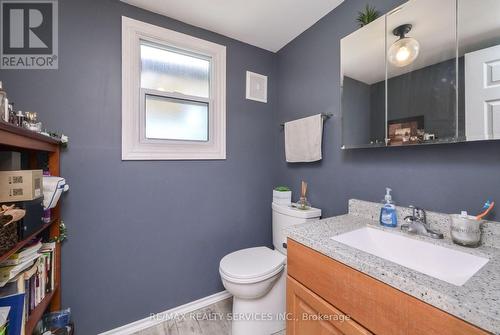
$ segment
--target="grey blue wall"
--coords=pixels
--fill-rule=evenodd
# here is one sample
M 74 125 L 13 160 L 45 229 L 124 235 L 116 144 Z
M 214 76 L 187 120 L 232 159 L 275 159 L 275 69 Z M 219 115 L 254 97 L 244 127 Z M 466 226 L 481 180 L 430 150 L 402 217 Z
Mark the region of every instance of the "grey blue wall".
M 273 184 L 274 135 L 276 130 L 273 114 L 276 109 L 276 54 L 111 0 L 59 0 L 60 39 L 59 71 L 0 71 L 0 78 L 4 83 L 10 98 L 19 109 L 36 111 L 49 129 L 61 131 L 70 136 L 70 147 L 62 156 L 62 171 L 72 188 L 64 198 L 64 218 L 69 230 L 69 237 L 63 248 L 63 305 L 72 307 L 79 334 L 89 335 L 113 328 L 223 290 L 218 273 L 218 263 L 221 257 L 234 250 L 257 245 L 271 245 L 271 191 Z M 196 36 L 227 46 L 227 161 L 121 161 L 121 19 L 123 15 Z M 265 104 L 245 100 L 245 70 L 269 75 L 269 102 Z
M 354 198 L 378 202 L 383 198 L 385 185 L 394 188 L 394 199 L 401 205 L 415 204 L 428 209 L 446 212 L 457 212 L 463 209 L 477 212 L 488 196 L 500 201 L 500 142 L 488 142 L 397 148 L 358 149 L 341 151 L 340 74 L 340 39 L 357 29 L 356 16 L 366 4 L 367 0 L 348 0 L 278 52 L 278 122 L 289 120 L 318 113 L 334 113 L 335 117 L 325 123 L 324 132 L 323 161 L 312 164 L 287 164 L 284 159 L 283 136 L 277 134 L 277 183 L 288 184 L 298 191 L 301 179 L 308 180 L 311 204 L 323 209 L 324 216 L 330 216 L 347 212 L 347 199 Z M 398 0 L 372 0 L 368 2 L 384 13 L 403 2 Z

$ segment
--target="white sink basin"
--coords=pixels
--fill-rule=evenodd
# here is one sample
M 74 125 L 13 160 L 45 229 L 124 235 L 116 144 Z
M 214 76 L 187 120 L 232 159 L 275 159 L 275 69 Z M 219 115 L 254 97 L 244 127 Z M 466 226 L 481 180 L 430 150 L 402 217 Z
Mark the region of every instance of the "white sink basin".
M 443 247 L 373 228 L 366 227 L 333 237 L 331 238 L 336 241 L 419 272 L 455 285 L 460 286 L 466 282 L 490 260 L 486 258 L 475 256 L 470 254 Z

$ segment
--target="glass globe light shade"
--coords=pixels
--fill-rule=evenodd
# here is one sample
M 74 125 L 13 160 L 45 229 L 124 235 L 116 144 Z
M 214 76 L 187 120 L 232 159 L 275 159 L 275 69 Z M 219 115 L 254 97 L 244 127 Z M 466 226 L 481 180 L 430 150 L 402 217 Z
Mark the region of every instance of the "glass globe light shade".
M 420 50 L 420 46 L 419 42 L 415 39 L 410 37 L 405 37 L 398 40 L 394 43 L 391 46 L 388 53 L 388 58 L 389 62 L 397 67 L 403 67 L 408 65 L 414 62 L 418 56 Z

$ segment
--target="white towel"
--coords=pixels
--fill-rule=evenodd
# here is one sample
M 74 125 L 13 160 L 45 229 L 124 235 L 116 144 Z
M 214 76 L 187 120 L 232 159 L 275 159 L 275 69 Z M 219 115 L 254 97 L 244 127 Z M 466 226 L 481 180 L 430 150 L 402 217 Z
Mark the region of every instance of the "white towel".
M 322 159 L 322 143 L 323 121 L 322 114 L 312 116 L 288 122 L 285 123 L 285 149 L 286 161 L 291 163 L 298 162 L 314 162 Z

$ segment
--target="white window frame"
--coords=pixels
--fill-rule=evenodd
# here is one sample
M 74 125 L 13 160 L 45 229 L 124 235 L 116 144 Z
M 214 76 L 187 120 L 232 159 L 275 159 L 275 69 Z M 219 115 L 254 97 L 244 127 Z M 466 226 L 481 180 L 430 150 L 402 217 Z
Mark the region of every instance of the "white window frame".
M 226 159 L 226 47 L 215 43 L 122 16 L 122 160 L 215 160 Z M 146 93 L 167 97 L 175 97 L 193 101 L 203 101 L 203 98 L 186 96 L 176 93 L 141 89 L 140 74 L 141 69 L 140 48 L 141 42 L 151 43 L 181 50 L 185 52 L 201 56 L 210 60 L 210 90 L 209 99 L 204 100 L 209 104 L 208 121 L 208 141 L 196 141 L 149 139 L 145 137 L 145 115 L 144 106 Z

